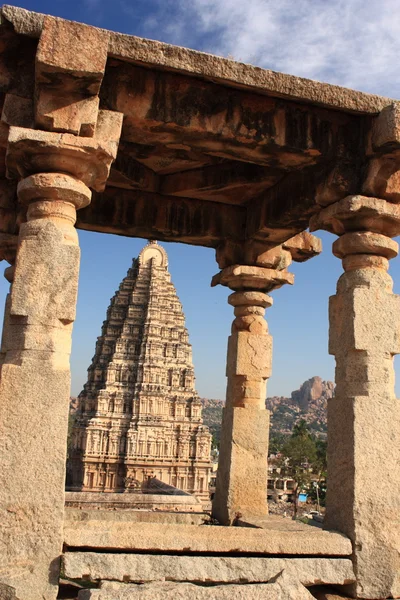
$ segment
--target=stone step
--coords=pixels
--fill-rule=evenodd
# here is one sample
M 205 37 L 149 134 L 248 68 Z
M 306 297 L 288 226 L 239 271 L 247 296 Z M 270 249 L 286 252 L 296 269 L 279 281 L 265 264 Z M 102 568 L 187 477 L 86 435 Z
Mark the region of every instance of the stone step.
M 94 520 L 85 522 L 67 521 L 64 530 L 64 542 L 67 547 L 76 548 L 161 552 L 202 553 L 248 553 L 273 555 L 340 556 L 350 556 L 352 551 L 350 540 L 339 533 L 326 531 L 278 517 L 270 516 L 270 528 L 265 525 L 263 529 L 240 527 L 228 527 L 205 525 L 200 526 L 150 523 L 137 523 Z
M 339 558 L 277 558 L 255 557 L 218 557 L 186 556 L 148 554 L 122 554 L 83 552 L 66 552 L 63 557 L 63 571 L 65 578 L 95 582 L 103 580 L 138 583 L 144 583 L 165 580 L 179 582 L 213 582 L 213 584 L 226 583 L 264 583 L 275 577 L 283 570 L 304 585 L 328 584 L 345 585 L 355 581 L 352 563 L 349 559 Z
M 302 584 L 283 571 L 272 582 L 264 584 L 242 585 L 202 586 L 186 583 L 161 582 L 141 585 L 135 584 L 102 583 L 100 589 L 79 591 L 78 600 L 205 600 L 312 600 L 312 595 Z

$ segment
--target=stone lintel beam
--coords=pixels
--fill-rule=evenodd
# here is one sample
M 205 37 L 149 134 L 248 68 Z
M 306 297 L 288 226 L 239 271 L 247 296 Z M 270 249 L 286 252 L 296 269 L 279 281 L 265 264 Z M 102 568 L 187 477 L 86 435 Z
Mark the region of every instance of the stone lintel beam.
M 227 192 L 232 191 L 232 200 L 242 204 L 249 198 L 259 194 L 262 190 L 275 184 L 277 180 L 281 178 L 284 173 L 282 169 L 267 168 L 259 165 L 236 161 L 224 163 L 167 175 L 160 177 L 160 192 L 169 195 L 203 198 L 213 200 L 218 200 L 220 190 L 224 190 L 221 195 L 226 202 Z
M 398 254 L 398 244 L 390 238 L 400 234 L 400 206 L 379 198 L 356 196 L 345 198 L 334 205 L 327 207 L 314 217 L 311 227 L 325 229 L 340 236 L 333 244 L 333 253 L 342 260 L 344 272 L 338 281 L 336 295 L 330 298 L 329 313 L 330 320 L 329 351 L 336 358 L 336 384 L 335 397 L 328 402 L 328 461 L 329 483 L 327 498 L 326 527 L 346 534 L 353 542 L 353 561 L 357 582 L 352 588 L 352 596 L 359 598 L 383 598 L 400 597 L 400 584 L 398 575 L 400 567 L 400 530 L 398 516 L 400 509 L 400 478 L 399 469 L 400 443 L 398 433 L 400 426 L 400 402 L 395 398 L 393 357 L 400 352 L 400 296 L 392 294 L 393 282 L 388 272 L 389 260 Z
M 180 242 L 211 247 L 216 247 L 222 239 L 231 239 L 238 242 L 243 241 L 246 213 L 245 208 L 206 201 L 173 197 L 147 192 L 108 187 L 102 194 L 94 194 L 91 205 L 78 213 L 77 228 L 129 236 Z
M 106 65 L 109 40 L 109 32 L 78 23 L 45 16 L 36 55 L 36 91 L 35 114 L 37 125 L 43 129 L 93 137 L 95 131 L 99 106 L 98 96 Z
M 355 149 L 350 146 L 359 134 L 362 120 L 350 114 L 324 110 L 315 106 L 297 103 L 228 87 L 177 73 L 143 68 L 126 62 L 110 60 L 101 90 L 101 101 L 111 109 L 125 112 L 122 140 L 140 144 L 180 144 L 204 152 L 211 155 L 274 167 L 283 167 L 289 169 L 315 164 L 319 159 L 331 160 L 342 154 L 353 154 Z
M 58 171 L 70 173 L 88 186 L 97 191 L 104 189 L 111 165 L 117 154 L 118 142 L 122 124 L 122 114 L 110 111 L 99 111 L 95 138 L 85 138 L 66 133 L 47 132 L 10 126 L 6 161 L 8 176 L 16 179 L 40 172 Z
M 217 80 L 229 87 L 251 90 L 256 93 L 299 101 L 303 103 L 311 103 L 338 111 L 352 112 L 364 115 L 376 114 L 394 100 L 389 98 L 357 91 L 347 88 L 268 70 L 190 49 L 119 33 L 110 32 L 109 55 L 118 59 L 165 70 L 183 72 L 193 77 Z M 35 38 L 40 37 L 45 15 L 10 5 L 2 5 L 1 16 L 7 22 L 11 23 L 18 34 Z
M 115 161 L 112 166 L 108 181 L 108 185 L 112 187 L 118 187 L 128 189 L 133 189 L 142 190 L 150 192 L 157 192 L 159 188 L 158 176 L 154 171 L 136 160 L 120 147 Z
M 248 213 L 246 231 L 248 237 L 273 243 L 282 243 L 308 227 L 309 218 L 323 206 L 329 205 L 354 192 L 360 188 L 360 180 L 359 169 L 351 160 L 339 160 L 335 165 L 311 167 L 287 174 L 272 187 L 248 203 Z

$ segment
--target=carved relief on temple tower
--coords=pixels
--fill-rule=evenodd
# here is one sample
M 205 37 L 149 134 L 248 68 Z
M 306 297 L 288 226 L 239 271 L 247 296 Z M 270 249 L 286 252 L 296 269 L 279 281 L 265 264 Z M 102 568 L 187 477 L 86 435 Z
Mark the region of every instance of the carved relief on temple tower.
M 138 487 L 148 476 L 154 476 L 166 483 L 194 494 L 203 500 L 208 500 L 208 485 L 211 468 L 210 456 L 211 436 L 207 427 L 202 424 L 201 405 L 195 390 L 192 354 L 182 308 L 168 270 L 168 258 L 165 250 L 155 242 L 149 242 L 135 260 L 111 301 L 88 373 L 88 379 L 79 397 L 79 407 L 72 435 L 72 447 L 68 466 L 69 478 L 68 487 L 75 490 L 116 492 Z

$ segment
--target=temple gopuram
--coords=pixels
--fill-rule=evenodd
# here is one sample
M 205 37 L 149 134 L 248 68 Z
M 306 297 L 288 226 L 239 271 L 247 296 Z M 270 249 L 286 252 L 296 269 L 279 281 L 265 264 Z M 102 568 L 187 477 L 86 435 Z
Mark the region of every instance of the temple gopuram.
M 112 492 L 137 489 L 151 477 L 195 495 L 205 502 L 209 499 L 208 484 L 211 468 L 210 458 L 211 436 L 206 426 L 202 425 L 201 403 L 195 390 L 191 348 L 182 308 L 168 270 L 168 261 L 166 251 L 155 242 L 149 242 L 135 260 L 111 301 L 88 373 L 88 380 L 79 397 L 79 407 L 72 434 L 72 450 L 69 463 L 70 489 L 83 491 Z

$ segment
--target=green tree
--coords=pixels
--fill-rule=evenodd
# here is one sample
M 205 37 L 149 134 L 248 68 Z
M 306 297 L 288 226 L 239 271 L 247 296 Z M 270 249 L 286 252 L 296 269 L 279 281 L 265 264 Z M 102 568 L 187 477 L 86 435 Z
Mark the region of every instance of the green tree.
M 312 437 L 305 421 L 301 420 L 294 426 L 292 434 L 281 450 L 282 455 L 281 464 L 281 469 L 285 471 L 285 475 L 289 475 L 293 478 L 295 485 L 293 492 L 294 499 L 293 504 L 294 509 L 293 518 L 296 519 L 298 510 L 298 499 L 301 492 L 309 487 L 312 480 L 313 472 L 317 458 L 317 453 L 316 442 Z
M 311 489 L 311 496 L 318 504 L 318 510 L 320 504 L 325 507 L 327 474 L 327 444 L 326 440 L 316 439 L 315 443 L 316 447 L 316 459 L 314 465 L 314 470 L 316 478 Z
M 271 434 L 269 442 L 269 454 L 276 454 L 280 452 L 285 443 L 287 439 L 287 438 L 284 434 L 277 432 L 272 434 Z

